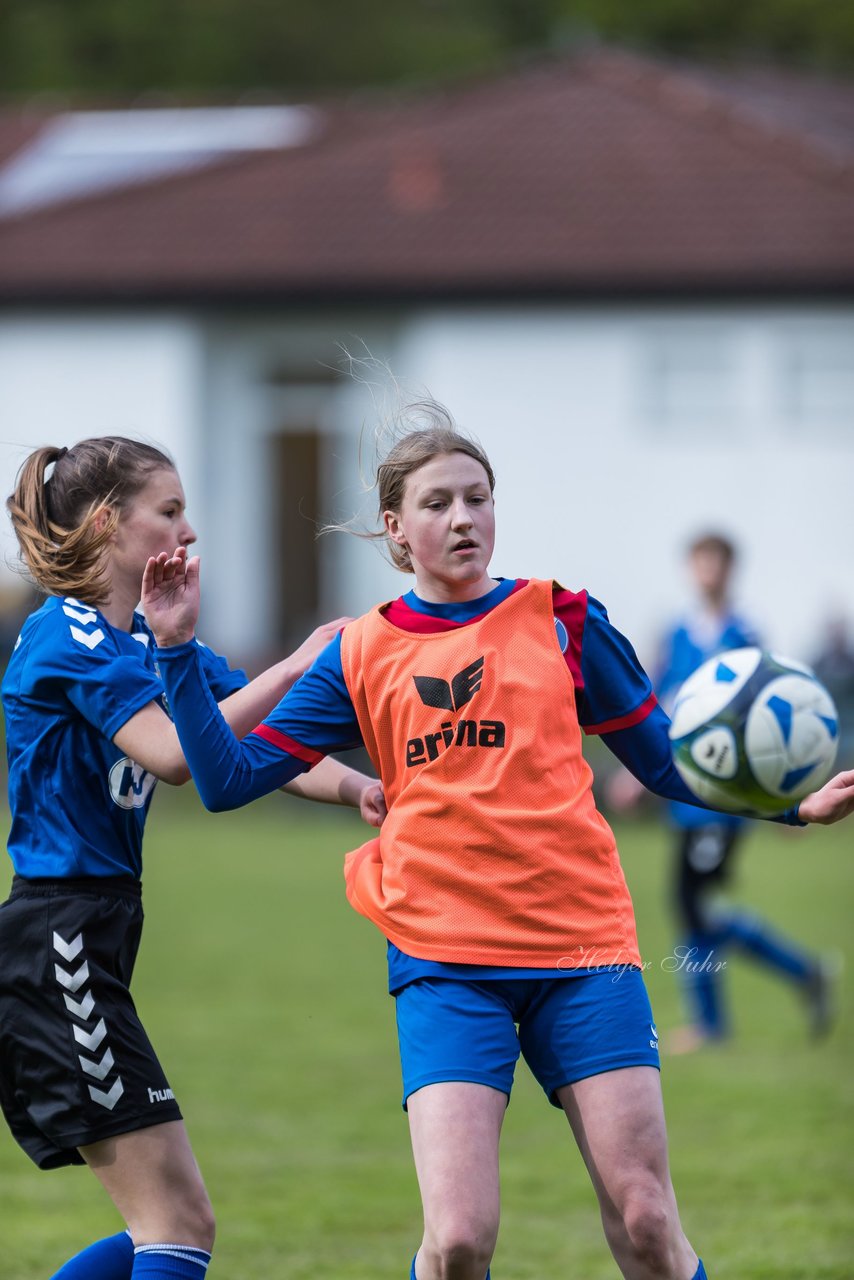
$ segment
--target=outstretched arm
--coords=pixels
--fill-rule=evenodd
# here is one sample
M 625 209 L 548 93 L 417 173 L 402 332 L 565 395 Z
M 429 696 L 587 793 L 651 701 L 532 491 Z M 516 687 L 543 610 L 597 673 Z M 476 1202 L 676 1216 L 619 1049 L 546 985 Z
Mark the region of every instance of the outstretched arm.
M 799 806 L 799 815 L 805 822 L 827 825 L 837 822 L 854 812 L 854 770 L 847 770 L 840 773 L 826 783 L 824 787 L 802 800 Z
M 670 721 L 661 706 L 647 699 L 652 687 L 629 642 L 611 625 L 601 605 L 589 599 L 584 627 L 580 666 L 581 705 L 586 714 L 582 721 L 588 732 L 600 732 L 603 741 L 642 786 L 665 799 L 682 802 L 713 812 L 720 811 L 694 795 L 679 775 L 673 763 L 669 734 Z M 802 825 L 808 822 L 832 823 L 854 811 L 854 773 L 840 774 L 821 789 L 770 820 L 791 825 Z M 637 800 L 637 787 L 623 778 L 611 790 L 611 799 L 624 807 Z M 744 813 L 740 816 L 769 817 L 761 814 Z M 637 708 L 626 716 L 623 708 Z
M 381 826 L 387 812 L 382 784 L 376 779 L 352 769 L 329 756 L 308 773 L 295 778 L 281 789 L 307 800 L 350 806 L 359 809 L 362 819 L 369 825 L 377 827 Z
M 683 802 L 715 812 L 719 811 L 691 793 L 673 765 L 668 732 L 669 720 L 660 707 L 656 707 L 644 720 L 628 729 L 603 735 L 603 741 L 643 786 L 664 798 Z M 819 790 L 807 796 L 796 806 L 768 819 L 790 825 L 813 823 L 828 825 L 843 819 L 854 811 L 854 771 L 846 771 L 835 776 Z M 760 818 L 769 816 L 753 813 L 744 815 Z

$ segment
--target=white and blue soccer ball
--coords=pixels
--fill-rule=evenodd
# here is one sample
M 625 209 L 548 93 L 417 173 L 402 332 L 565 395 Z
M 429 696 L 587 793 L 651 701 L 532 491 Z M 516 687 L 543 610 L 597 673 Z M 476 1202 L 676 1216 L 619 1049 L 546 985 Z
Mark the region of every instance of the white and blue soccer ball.
M 782 812 L 822 786 L 832 772 L 839 739 L 838 715 L 833 700 L 807 666 L 753 647 L 723 652 L 705 662 L 680 688 L 673 708 L 670 735 L 674 764 L 690 790 L 709 805 L 729 812 L 769 816 Z

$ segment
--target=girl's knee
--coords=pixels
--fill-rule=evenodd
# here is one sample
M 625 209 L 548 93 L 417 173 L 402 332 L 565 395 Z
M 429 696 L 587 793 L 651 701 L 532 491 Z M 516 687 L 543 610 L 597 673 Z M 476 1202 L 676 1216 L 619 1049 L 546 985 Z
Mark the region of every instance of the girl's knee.
M 193 1229 L 197 1240 L 202 1241 L 196 1246 L 210 1253 L 213 1248 L 216 1232 L 216 1222 L 212 1205 L 205 1193 L 197 1202 L 194 1207 L 194 1213 L 195 1223 Z
M 483 1280 L 491 1261 L 497 1235 L 497 1224 L 479 1224 L 456 1221 L 447 1221 L 436 1230 L 427 1233 L 423 1247 L 433 1274 L 441 1280 Z
M 638 1261 L 644 1264 L 655 1274 L 668 1275 L 676 1241 L 681 1233 L 675 1213 L 666 1196 L 661 1191 L 643 1191 L 630 1196 L 623 1213 L 623 1225 L 631 1247 Z
M 211 1252 L 215 1241 L 216 1223 L 213 1208 L 203 1186 L 182 1188 L 171 1197 L 168 1204 L 158 1206 L 154 1205 L 138 1214 L 134 1222 L 128 1224 L 135 1244 L 146 1243 L 171 1243 L 184 1245 Z

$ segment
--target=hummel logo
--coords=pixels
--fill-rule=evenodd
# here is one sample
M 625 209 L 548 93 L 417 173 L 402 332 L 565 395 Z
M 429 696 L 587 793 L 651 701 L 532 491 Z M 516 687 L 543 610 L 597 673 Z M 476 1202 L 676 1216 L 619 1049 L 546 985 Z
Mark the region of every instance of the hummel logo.
M 149 1085 L 148 1089 L 149 1101 L 151 1103 L 162 1102 L 174 1099 L 175 1096 L 171 1088 L 159 1089 L 152 1089 Z
M 413 676 L 421 700 L 426 706 L 453 711 L 458 710 L 469 701 L 481 686 L 483 674 L 484 658 L 480 657 L 454 676 L 451 683 L 437 677 L 423 676 Z

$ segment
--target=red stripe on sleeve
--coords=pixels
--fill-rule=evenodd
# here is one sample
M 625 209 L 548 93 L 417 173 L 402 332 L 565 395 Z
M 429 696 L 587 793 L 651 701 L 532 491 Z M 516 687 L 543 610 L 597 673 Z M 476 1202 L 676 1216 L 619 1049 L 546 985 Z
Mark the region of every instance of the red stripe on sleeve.
M 584 726 L 584 731 L 586 735 L 605 734 L 629 728 L 641 722 L 650 714 L 657 704 L 657 699 L 655 693 L 650 693 L 647 699 L 633 711 L 624 716 L 594 725 Z
M 555 584 L 553 599 L 554 614 L 566 628 L 568 636 L 568 642 L 564 657 L 569 668 L 577 691 L 583 690 L 584 682 L 581 666 L 582 642 L 588 604 L 588 594 L 586 590 L 576 593 L 563 588 Z
M 266 724 L 261 723 L 251 732 L 290 755 L 312 766 L 316 765 L 324 758 L 323 754 L 301 744 L 295 740 Z

